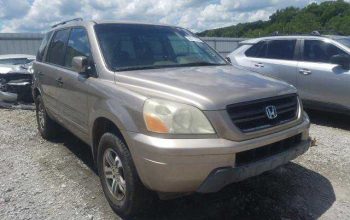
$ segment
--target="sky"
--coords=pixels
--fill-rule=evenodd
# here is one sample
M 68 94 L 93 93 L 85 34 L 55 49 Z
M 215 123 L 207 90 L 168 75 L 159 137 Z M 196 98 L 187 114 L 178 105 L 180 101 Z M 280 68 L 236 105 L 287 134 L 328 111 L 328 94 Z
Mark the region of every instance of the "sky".
M 50 26 L 61 21 L 77 17 L 81 17 L 88 20 L 95 19 L 138 21 L 153 23 L 157 23 L 181 26 L 196 32 L 214 28 L 222 27 L 244 22 L 250 22 L 260 20 L 267 20 L 272 13 L 279 9 L 289 6 L 303 7 L 313 2 L 320 2 L 324 0 L 216 0 L 0 0 L 0 32 L 44 32 L 49 30 Z

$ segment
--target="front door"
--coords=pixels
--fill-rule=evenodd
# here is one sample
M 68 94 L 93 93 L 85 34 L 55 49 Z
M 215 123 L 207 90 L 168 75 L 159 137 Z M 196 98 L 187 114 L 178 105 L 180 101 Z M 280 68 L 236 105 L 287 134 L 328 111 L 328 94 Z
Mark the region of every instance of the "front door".
M 285 39 L 283 40 L 274 40 L 262 41 L 252 47 L 246 51 L 247 60 L 246 65 L 253 71 L 282 80 L 294 85 L 296 84 L 297 66 L 297 60 L 294 59 L 295 55 L 296 41 L 295 39 Z
M 350 72 L 337 65 L 330 62 L 332 56 L 337 55 L 347 55 L 346 52 L 334 45 L 328 42 L 320 40 L 305 40 L 304 43 L 302 55 L 302 61 L 299 62 L 298 67 L 298 78 L 297 87 L 300 95 L 306 105 L 312 105 L 315 107 L 319 107 L 324 106 L 330 109 L 337 109 L 350 108 L 350 100 L 347 95 L 350 91 Z
M 72 59 L 76 56 L 85 56 L 91 61 L 91 56 L 90 47 L 87 34 L 85 28 L 72 28 L 70 33 L 63 66 L 60 71 L 59 76 L 62 82 L 59 94 L 59 102 L 61 106 L 61 114 L 66 123 L 76 135 L 83 136 L 88 134 L 88 120 L 89 116 L 88 105 L 88 97 L 91 78 L 84 74 L 80 74 L 72 69 Z

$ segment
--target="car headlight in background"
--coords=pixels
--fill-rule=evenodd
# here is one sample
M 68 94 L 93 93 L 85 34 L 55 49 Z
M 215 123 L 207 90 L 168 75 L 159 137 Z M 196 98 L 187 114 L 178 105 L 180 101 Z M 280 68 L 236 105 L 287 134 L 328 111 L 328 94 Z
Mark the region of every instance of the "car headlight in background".
M 195 107 L 188 105 L 164 100 L 156 99 L 147 99 L 144 105 L 143 114 L 147 129 L 152 132 L 158 133 L 179 134 L 214 134 L 215 132 L 213 128 L 203 112 Z

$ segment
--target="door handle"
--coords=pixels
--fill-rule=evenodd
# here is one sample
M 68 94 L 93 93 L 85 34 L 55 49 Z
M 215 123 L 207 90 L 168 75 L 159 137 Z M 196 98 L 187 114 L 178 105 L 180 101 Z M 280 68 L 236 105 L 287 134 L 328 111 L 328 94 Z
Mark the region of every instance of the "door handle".
M 260 68 L 263 68 L 264 66 L 265 65 L 261 63 L 257 63 L 253 66 Z
M 64 83 L 63 82 L 61 77 L 60 77 L 56 79 L 56 81 L 58 85 L 59 86 L 63 86 Z
M 313 72 L 311 70 L 307 69 L 301 69 L 300 68 L 299 73 L 305 75 L 309 75 Z

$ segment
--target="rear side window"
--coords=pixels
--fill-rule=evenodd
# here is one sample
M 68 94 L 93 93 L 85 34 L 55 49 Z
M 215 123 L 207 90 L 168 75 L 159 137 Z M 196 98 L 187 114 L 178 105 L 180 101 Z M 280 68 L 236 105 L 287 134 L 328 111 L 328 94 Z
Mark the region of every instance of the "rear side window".
M 59 65 L 63 65 L 64 61 L 64 56 L 67 42 L 69 34 L 69 29 L 63 29 L 65 30 L 60 30 L 56 32 L 52 39 L 48 49 L 46 60 L 46 62 Z
M 315 40 L 305 40 L 304 43 L 303 60 L 305 61 L 314 62 L 331 63 L 330 60 L 332 56 L 337 55 L 348 55 L 347 53 L 335 46 L 329 43 L 323 42 L 325 41 Z
M 67 46 L 64 65 L 67 67 L 71 67 L 72 65 L 72 61 L 73 57 L 78 56 L 84 56 L 88 58 L 90 58 L 91 54 L 91 52 L 87 34 L 84 28 L 73 28 L 71 31 Z
M 48 44 L 50 38 L 52 34 L 52 32 L 48 32 L 44 37 L 42 41 L 38 51 L 37 53 L 36 60 L 41 62 L 43 60 L 44 54 Z
M 294 56 L 294 51 L 296 43 L 296 40 L 271 40 L 273 41 L 269 41 L 268 46 L 266 58 L 276 59 L 289 60 L 293 60 Z
M 267 42 L 265 41 L 260 41 L 260 42 L 254 45 L 248 49 L 245 53 L 246 56 L 251 57 L 255 57 L 264 58 L 266 56 L 267 46 Z
M 261 41 L 258 43 L 254 45 L 246 51 L 245 55 L 249 57 L 265 58 L 276 59 L 288 60 L 292 60 L 294 56 L 294 52 L 296 43 L 296 40 L 272 40 L 270 41 Z

